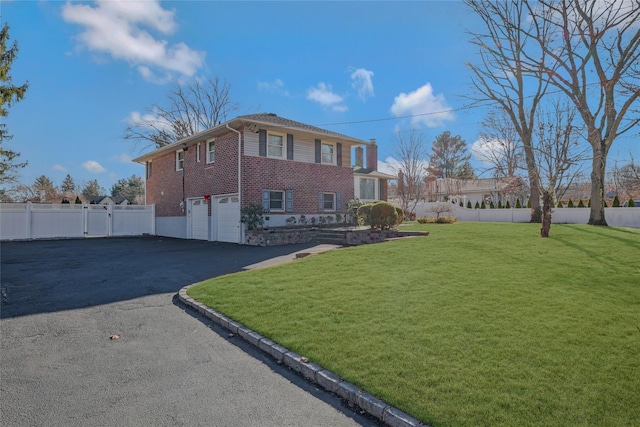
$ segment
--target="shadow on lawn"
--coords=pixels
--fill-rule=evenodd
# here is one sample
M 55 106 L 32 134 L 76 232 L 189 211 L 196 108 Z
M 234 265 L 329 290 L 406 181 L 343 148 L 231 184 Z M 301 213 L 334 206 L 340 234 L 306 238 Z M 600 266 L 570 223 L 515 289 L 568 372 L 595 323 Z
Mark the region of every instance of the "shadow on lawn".
M 564 226 L 575 231 L 591 234 L 610 239 L 616 240 L 634 249 L 640 249 L 640 233 L 621 228 L 613 227 L 585 226 L 572 224 L 567 224 Z M 617 233 L 617 235 L 612 235 L 612 233 Z M 630 237 L 636 237 L 634 239 Z

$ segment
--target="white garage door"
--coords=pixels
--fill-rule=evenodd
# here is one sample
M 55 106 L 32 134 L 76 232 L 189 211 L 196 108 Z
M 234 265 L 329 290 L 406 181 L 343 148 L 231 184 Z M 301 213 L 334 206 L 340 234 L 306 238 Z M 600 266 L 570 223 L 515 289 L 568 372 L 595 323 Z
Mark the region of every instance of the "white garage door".
M 191 236 L 193 239 L 208 240 L 209 236 L 208 205 L 204 199 L 190 200 L 191 206 Z
M 240 218 L 240 206 L 239 199 L 237 196 L 221 197 L 217 199 L 217 229 L 218 241 L 237 243 L 239 242 Z

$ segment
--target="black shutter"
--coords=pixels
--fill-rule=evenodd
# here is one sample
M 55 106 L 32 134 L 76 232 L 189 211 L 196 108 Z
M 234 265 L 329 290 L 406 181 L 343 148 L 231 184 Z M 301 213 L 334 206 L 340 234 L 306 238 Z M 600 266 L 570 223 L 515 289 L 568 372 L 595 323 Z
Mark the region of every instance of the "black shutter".
M 342 166 L 342 143 L 337 143 L 336 146 L 336 152 L 337 150 L 336 158 L 337 166 Z
M 287 134 L 287 159 L 289 160 L 293 160 L 294 152 L 293 146 L 294 142 L 292 134 Z
M 321 163 L 322 156 L 321 149 L 321 140 L 319 139 L 315 139 L 315 163 Z
M 321 212 L 325 211 L 324 210 L 324 194 L 323 192 L 319 192 L 318 195 L 318 210 Z
M 336 211 L 342 211 L 343 209 L 343 196 L 342 192 L 337 192 L 336 195 Z
M 267 134 L 266 130 L 259 130 L 259 156 L 266 157 L 267 155 Z

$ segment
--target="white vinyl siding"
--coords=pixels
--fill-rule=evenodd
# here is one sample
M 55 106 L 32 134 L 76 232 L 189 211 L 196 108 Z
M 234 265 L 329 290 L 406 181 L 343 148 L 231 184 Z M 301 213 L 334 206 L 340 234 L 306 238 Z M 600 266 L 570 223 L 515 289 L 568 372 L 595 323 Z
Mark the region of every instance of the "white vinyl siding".
M 321 160 L 322 164 L 336 164 L 336 147 L 334 143 L 321 142 Z
M 315 162 L 315 153 L 314 138 L 309 136 L 294 134 L 294 161 L 313 163 Z M 259 157 L 259 134 L 245 130 L 244 134 L 244 155 Z M 351 165 L 351 147 L 343 143 L 342 156 L 342 165 Z M 285 143 L 283 154 L 283 158 L 286 158 L 286 135 L 283 134 Z M 334 164 L 335 162 L 336 154 L 334 150 Z

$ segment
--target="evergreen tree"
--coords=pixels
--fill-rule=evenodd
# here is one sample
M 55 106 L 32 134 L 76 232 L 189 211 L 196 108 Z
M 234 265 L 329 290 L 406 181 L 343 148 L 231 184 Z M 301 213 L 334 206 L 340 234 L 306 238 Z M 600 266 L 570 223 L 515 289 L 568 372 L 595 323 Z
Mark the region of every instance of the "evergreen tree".
M 510 209 L 511 208 L 509 200 L 507 200 L 505 206 L 506 209 Z
M 468 152 L 466 142 L 458 135 L 453 137 L 449 131 L 445 131 L 441 135 L 437 136 L 432 146 L 432 153 L 430 157 L 428 171 L 433 175 L 439 178 L 460 178 L 464 175 L 474 174 L 469 162 L 471 156 Z
M 570 208 L 574 208 L 574 204 L 571 198 L 569 198 L 567 203 L 567 207 Z
M 11 66 L 18 53 L 18 46 L 15 41 L 9 48 L 7 45 L 10 38 L 9 33 L 9 25 L 5 23 L 4 27 L 0 31 L 0 118 L 4 118 L 8 115 L 8 108 L 14 104 L 22 100 L 28 87 L 28 82 L 20 86 L 13 85 L 10 73 Z M 5 140 L 9 140 L 13 137 L 8 133 L 4 119 L 0 123 L 0 184 L 15 180 L 15 170 L 26 166 L 28 162 L 17 162 L 20 153 L 1 147 Z
M 585 206 L 582 200 L 583 199 L 579 199 L 579 201 L 577 205 L 577 207 L 582 208 L 586 207 Z
M 472 209 L 472 205 L 469 199 L 467 202 L 467 206 L 465 206 L 469 209 Z
M 126 198 L 130 203 L 139 204 L 143 204 L 145 191 L 144 181 L 141 177 L 137 177 L 134 173 L 129 179 L 120 179 L 111 187 L 111 196 L 118 196 Z
M 530 197 L 527 201 L 526 207 L 529 208 L 531 208 L 531 201 Z
M 522 205 L 519 197 L 518 199 L 517 197 L 516 201 L 515 208 L 522 208 Z
M 50 178 L 49 178 L 44 175 L 42 175 L 33 182 L 32 188 L 36 196 L 39 197 L 41 202 L 53 202 L 58 200 L 58 190 Z
M 618 196 L 616 195 L 613 200 L 612 207 L 620 207 L 620 202 Z
M 90 180 L 84 188 L 83 188 L 81 193 L 85 196 L 102 196 L 106 193 L 103 187 L 101 187 L 96 179 L 92 180 Z
M 480 206 L 481 209 L 486 209 L 486 204 L 484 200 L 483 200 Z
M 635 207 L 635 203 L 633 198 L 630 198 L 627 202 L 627 207 Z
M 558 200 L 556 207 L 559 208 L 563 208 L 563 204 L 562 204 L 561 200 Z
M 68 174 L 67 174 L 60 188 L 63 193 L 69 192 L 74 193 L 76 192 L 76 185 L 72 177 Z
M 497 207 L 498 209 L 502 209 L 503 207 L 501 199 L 500 201 L 499 199 Z
M 474 208 L 477 209 L 481 208 L 480 207 L 480 205 L 478 201 L 476 201 Z
M 490 204 L 490 209 L 495 209 L 495 206 L 493 201 L 491 201 Z
M 75 203 L 76 204 L 82 204 L 82 202 L 79 197 L 80 196 L 76 196 Z

